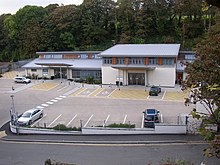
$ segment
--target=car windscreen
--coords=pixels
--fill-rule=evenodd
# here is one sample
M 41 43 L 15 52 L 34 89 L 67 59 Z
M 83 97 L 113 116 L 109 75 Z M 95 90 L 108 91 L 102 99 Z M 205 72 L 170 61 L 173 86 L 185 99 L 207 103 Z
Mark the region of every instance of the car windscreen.
M 31 115 L 31 113 L 29 112 L 27 112 L 23 114 L 22 117 L 30 117 Z
M 156 114 L 156 110 L 154 109 L 147 109 L 147 114 Z

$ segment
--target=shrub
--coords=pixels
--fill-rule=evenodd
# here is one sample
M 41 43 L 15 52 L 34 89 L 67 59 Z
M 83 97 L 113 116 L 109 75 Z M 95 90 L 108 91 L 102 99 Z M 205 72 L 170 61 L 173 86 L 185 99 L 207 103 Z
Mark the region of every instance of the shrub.
M 81 131 L 81 128 L 71 127 L 65 127 L 67 126 L 63 124 L 59 124 L 54 127 L 53 128 L 54 130 L 67 131 Z
M 111 124 L 105 127 L 116 128 L 135 128 L 135 124 L 125 124 L 119 123 L 121 124 L 114 123 L 112 124 Z

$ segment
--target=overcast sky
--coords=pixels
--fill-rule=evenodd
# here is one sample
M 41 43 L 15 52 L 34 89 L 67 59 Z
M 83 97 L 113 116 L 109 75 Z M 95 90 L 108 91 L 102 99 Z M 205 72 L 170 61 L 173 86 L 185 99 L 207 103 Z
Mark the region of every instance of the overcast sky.
M 6 13 L 4 14 L 9 13 L 14 14 L 21 8 L 22 8 L 27 5 L 35 5 L 45 7 L 50 4 L 55 4 L 55 3 L 60 5 L 63 4 L 63 5 L 74 4 L 78 5 L 82 3 L 84 1 L 82 0 L 0 0 L 0 15 Z

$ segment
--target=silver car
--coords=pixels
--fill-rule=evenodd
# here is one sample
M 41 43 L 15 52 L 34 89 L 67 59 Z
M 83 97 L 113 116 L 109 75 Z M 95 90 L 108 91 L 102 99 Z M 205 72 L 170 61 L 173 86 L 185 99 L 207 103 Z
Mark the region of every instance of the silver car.
M 35 121 L 43 117 L 43 109 L 31 109 L 27 111 L 22 114 L 21 117 L 18 118 L 17 123 L 17 124 L 21 126 L 30 125 Z
M 24 77 L 15 77 L 14 80 L 14 82 L 19 83 L 30 83 L 32 81 L 28 78 Z

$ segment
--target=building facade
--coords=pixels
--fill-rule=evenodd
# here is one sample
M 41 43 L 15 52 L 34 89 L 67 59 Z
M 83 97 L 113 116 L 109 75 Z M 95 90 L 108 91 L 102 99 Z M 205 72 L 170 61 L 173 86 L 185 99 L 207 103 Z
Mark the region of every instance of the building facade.
M 77 80 L 82 79 L 86 79 L 86 77 L 91 76 L 96 80 L 100 80 L 102 79 L 101 74 L 102 76 L 101 71 L 102 61 L 98 55 L 101 52 L 97 51 L 74 51 L 70 52 L 37 52 L 36 55 L 37 53 L 40 57 L 23 66 L 24 69 L 25 67 L 25 75 L 31 77 L 46 78 L 50 79 L 59 78 Z
M 44 78 L 59 78 L 75 80 L 85 79 L 89 76 L 93 77 L 94 80 L 101 80 L 102 84 L 134 85 L 150 86 L 154 85 L 166 87 L 174 87 L 176 83 L 181 83 L 181 81 L 185 79 L 186 75 L 185 71 L 185 62 L 192 62 L 195 58 L 195 53 L 191 51 L 180 51 L 180 44 L 118 44 L 104 51 L 82 51 L 60 52 L 36 52 L 40 57 L 23 66 L 26 76 L 32 77 L 36 76 Z
M 100 53 L 99 56 L 102 57 L 103 62 L 102 69 L 102 83 L 107 84 L 111 83 L 114 84 L 117 82 L 121 85 L 141 85 L 150 86 L 154 85 L 168 87 L 174 87 L 176 82 L 176 67 L 178 55 L 180 47 L 180 44 L 125 44 L 119 45 L 121 44 L 114 46 L 107 50 Z

